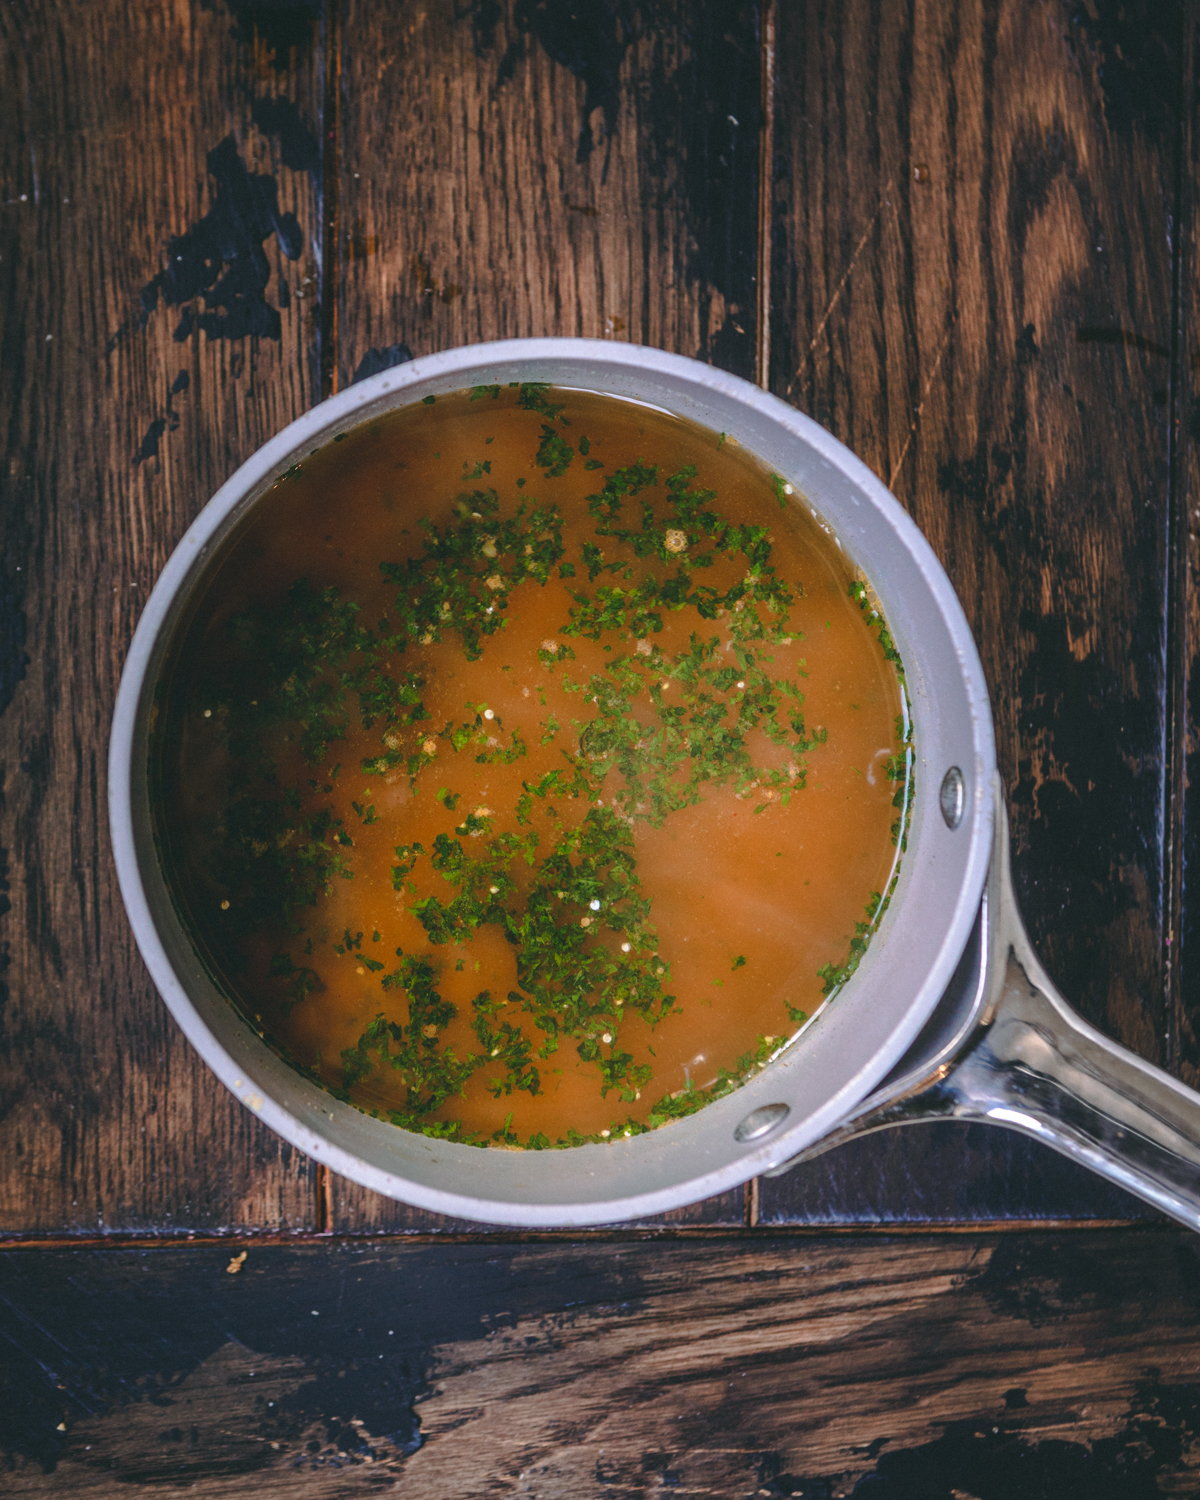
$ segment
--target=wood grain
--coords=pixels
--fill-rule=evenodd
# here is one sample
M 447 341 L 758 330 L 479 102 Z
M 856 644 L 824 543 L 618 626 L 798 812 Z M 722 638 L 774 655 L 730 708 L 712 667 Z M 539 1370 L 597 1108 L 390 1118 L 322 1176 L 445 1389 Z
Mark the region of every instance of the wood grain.
M 893 489 L 936 548 L 967 611 L 987 672 L 1012 823 L 1016 885 L 1026 922 L 1051 975 L 1086 1018 L 1148 1059 L 1165 1064 L 1172 1015 L 1164 957 L 1164 870 L 1173 860 L 1166 683 L 1171 503 L 1168 394 L 1181 7 L 883 0 L 883 4 L 783 6 L 779 14 L 772 387 L 832 429 Z M 884 1150 L 913 1152 L 911 1182 L 951 1204 L 962 1181 L 920 1165 L 934 1138 L 910 1134 L 902 1147 L 865 1147 L 867 1180 Z
M 400 8 L 368 0 L 344 0 L 339 377 L 346 384 L 368 351 L 402 344 L 415 354 L 488 339 L 549 335 L 615 337 L 705 358 L 753 378 L 759 78 L 757 7 L 745 0 L 574 8 L 502 0 L 423 0 Z
M 745 0 L 581 8 L 430 0 L 398 8 L 368 0 L 347 0 L 343 10 L 339 201 L 338 368 L 342 384 L 383 359 L 504 337 L 560 335 L 618 338 L 688 354 L 754 378 L 760 64 L 757 7 Z M 330 1227 L 339 1231 L 460 1228 L 340 1182 L 333 1188 Z M 743 1223 L 744 1195 L 740 1190 L 667 1216 L 663 1222 Z
M 1200 439 L 1200 324 L 1195 282 L 1200 265 L 1196 249 L 1200 225 L 1200 195 L 1197 191 L 1197 175 L 1200 170 L 1200 101 L 1196 86 L 1196 54 L 1200 39 L 1200 19 L 1193 4 L 1186 8 L 1186 71 L 1181 139 L 1181 222 L 1191 226 L 1181 248 L 1172 404 L 1180 494 L 1174 515 L 1187 550 L 1183 585 L 1185 612 L 1183 639 L 1176 643 L 1181 660 L 1177 731 L 1183 729 L 1185 749 L 1181 794 L 1184 826 L 1175 921 L 1181 952 L 1175 959 L 1178 968 L 1177 1011 L 1173 1018 L 1174 1063 L 1181 1077 L 1194 1088 L 1200 1088 Z
M 228 12 L 175 0 L 148 6 L 111 1 L 91 6 L 10 4 L 0 15 L 0 275 L 3 287 L 1 554 L 8 618 L 23 621 L 24 678 L 13 681 L 0 728 L 0 770 L 10 909 L 1 918 L 8 955 L 0 1064 L 0 1226 L 20 1230 L 310 1223 L 311 1167 L 234 1103 L 188 1047 L 151 987 L 132 942 L 110 860 L 105 802 L 107 732 L 122 659 L 147 591 L 185 527 L 232 469 L 312 401 L 313 335 L 306 310 L 317 270 L 306 244 L 315 216 L 305 128 L 315 143 L 314 85 L 319 76 L 311 16 L 282 56 L 254 27 L 234 37 Z
M 1120 39 L 1060 4 L 961 4 L 883 4 L 878 25 L 869 25 L 866 6 L 788 8 L 780 20 L 780 47 L 800 61 L 779 101 L 777 299 L 786 297 L 790 316 L 778 315 L 772 382 L 844 438 L 894 489 L 940 553 L 972 622 L 992 689 L 999 753 L 1012 813 L 1017 881 L 1027 922 L 1051 973 L 1087 1018 L 1152 1060 L 1162 1059 L 1161 903 L 1167 420 L 1163 402 L 1171 324 L 1170 220 L 1175 138 L 1169 101 L 1118 96 Z M 1177 67 L 1177 8 L 1166 4 L 1146 14 L 1137 87 L 1149 89 L 1152 66 Z
M 4 1256 L 0 1425 L 7 1495 L 161 1493 L 295 1495 L 350 1496 L 397 1484 L 410 1497 L 611 1496 L 845 1496 L 871 1474 L 860 1495 L 1193 1495 L 1200 1461 L 1200 1266 L 1195 1237 L 1171 1231 L 815 1240 L 807 1235 L 568 1242 L 252 1249 L 231 1275 L 229 1251 L 93 1252 Z

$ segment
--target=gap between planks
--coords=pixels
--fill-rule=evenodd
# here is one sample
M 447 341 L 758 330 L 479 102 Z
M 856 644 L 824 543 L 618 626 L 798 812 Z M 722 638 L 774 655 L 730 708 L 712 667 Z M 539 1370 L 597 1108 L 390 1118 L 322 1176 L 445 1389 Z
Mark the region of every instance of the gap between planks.
M 1166 698 L 1164 762 L 1165 833 L 1163 851 L 1162 967 L 1166 1028 L 1164 1067 L 1177 1076 L 1181 1067 L 1185 1011 L 1182 968 L 1186 790 L 1189 725 L 1188 702 L 1188 661 L 1189 529 L 1187 485 L 1184 459 L 1191 384 L 1188 331 L 1193 191 L 1191 168 L 1197 0 L 1185 0 L 1181 22 L 1178 86 L 1175 179 L 1173 185 L 1175 233 L 1172 240 L 1166 587 Z
M 326 0 L 324 8 L 324 39 L 323 60 L 325 72 L 323 96 L 322 145 L 322 178 L 320 212 L 322 253 L 321 262 L 321 300 L 319 351 L 322 400 L 337 392 L 339 363 L 338 335 L 339 255 L 341 143 L 342 27 L 341 0 Z
M 16 1252 L 103 1251 L 171 1251 L 201 1249 L 350 1247 L 369 1245 L 406 1246 L 490 1244 L 549 1245 L 699 1241 L 757 1243 L 776 1238 L 812 1241 L 858 1239 L 883 1242 L 899 1238 L 914 1238 L 1079 1233 L 1119 1230 L 1137 1234 L 1179 1233 L 1180 1225 L 1172 1221 L 1155 1222 L 1117 1219 L 1009 1219 L 971 1222 L 943 1221 L 924 1224 L 760 1224 L 751 1230 L 740 1226 L 672 1226 L 598 1229 L 461 1231 L 263 1232 L 234 1230 L 209 1234 L 125 1234 L 74 1236 L 0 1236 L 0 1255 Z
M 770 388 L 772 236 L 775 124 L 776 0 L 762 0 L 760 42 L 760 132 L 756 261 L 757 285 L 757 315 L 756 382 L 764 391 Z M 760 1222 L 760 1184 L 756 1177 L 744 1185 L 744 1223 L 747 1230 L 754 1230 Z
M 757 337 L 756 382 L 762 389 L 769 389 L 770 376 L 771 320 L 771 295 L 775 112 L 776 14 L 776 0 L 763 0 L 761 18 L 761 119 L 759 165 L 757 233 Z
M 339 255 L 341 142 L 342 26 L 341 0 L 325 0 L 323 19 L 323 60 L 324 70 L 320 212 L 321 240 L 319 347 L 320 390 L 322 401 L 336 393 L 338 386 L 339 357 L 338 338 Z M 334 1227 L 333 1173 L 319 1161 L 314 1167 L 313 1221 L 317 1235 L 331 1235 Z

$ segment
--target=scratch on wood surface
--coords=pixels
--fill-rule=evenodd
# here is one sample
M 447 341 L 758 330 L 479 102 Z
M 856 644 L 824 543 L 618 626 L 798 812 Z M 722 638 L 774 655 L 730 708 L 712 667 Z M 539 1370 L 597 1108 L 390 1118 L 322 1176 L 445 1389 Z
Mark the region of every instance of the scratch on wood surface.
M 792 390 L 806 363 L 811 358 L 857 262 L 875 228 L 884 206 L 891 206 L 889 196 L 895 179 L 889 179 L 883 190 L 880 200 L 833 293 L 810 343 L 804 363 L 794 373 L 788 386 L 786 394 L 790 397 Z
M 889 478 L 888 488 L 892 490 L 917 430 L 930 390 L 939 370 L 955 321 L 956 314 L 952 314 L 949 324 L 943 336 L 932 368 L 923 388 L 921 400 L 917 408 L 903 447 Z

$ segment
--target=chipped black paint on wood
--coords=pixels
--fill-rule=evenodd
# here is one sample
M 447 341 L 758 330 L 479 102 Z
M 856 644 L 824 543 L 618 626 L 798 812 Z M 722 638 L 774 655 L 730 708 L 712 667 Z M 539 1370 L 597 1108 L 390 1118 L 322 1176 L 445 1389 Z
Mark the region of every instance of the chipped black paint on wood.
M 353 384 L 409 361 L 414 357 L 406 345 L 398 343 L 383 349 L 373 348 L 368 349 L 355 369 L 350 381 Z
M 734 1235 L 708 1242 L 670 1240 L 251 1249 L 239 1263 L 227 1250 L 11 1253 L 1 1259 L 0 1445 L 9 1457 L 5 1494 L 176 1492 L 226 1494 L 247 1481 L 263 1496 L 364 1494 L 395 1482 L 414 1500 L 513 1494 L 567 1500 L 582 1496 L 716 1495 L 925 1497 L 958 1493 L 994 1500 L 1053 1495 L 1130 1498 L 1192 1491 L 1200 1426 L 1200 1242 L 1181 1231 L 842 1239 Z
M 303 250 L 303 233 L 295 213 L 280 211 L 276 180 L 269 175 L 249 172 L 231 135 L 207 153 L 206 167 L 216 187 L 212 206 L 191 228 L 167 241 L 164 268 L 142 289 L 137 326 L 145 326 L 161 299 L 168 307 L 182 310 L 172 338 L 182 344 L 196 328 L 211 338 L 239 340 L 252 336 L 280 339 L 283 331 L 280 310 L 265 298 L 272 268 L 263 244 L 274 236 L 281 254 L 295 262 Z M 280 277 L 279 305 L 289 305 L 286 279 Z M 252 109 L 252 117 L 261 128 L 266 111 Z

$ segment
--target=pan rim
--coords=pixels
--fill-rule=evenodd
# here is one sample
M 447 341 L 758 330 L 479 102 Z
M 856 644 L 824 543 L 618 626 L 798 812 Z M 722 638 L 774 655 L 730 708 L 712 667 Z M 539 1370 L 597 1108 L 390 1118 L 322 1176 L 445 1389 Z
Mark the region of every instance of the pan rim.
M 269 1126 L 315 1159 L 370 1188 L 438 1213 L 499 1224 L 573 1227 L 648 1216 L 727 1189 L 786 1160 L 827 1134 L 886 1074 L 915 1038 L 948 983 L 967 940 L 982 896 L 992 841 L 991 781 L 996 758 L 986 684 L 968 624 L 948 579 L 921 532 L 871 471 L 823 427 L 742 378 L 660 351 L 600 340 L 542 339 L 474 345 L 419 358 L 353 386 L 304 414 L 251 456 L 204 507 L 165 566 L 139 621 L 121 679 L 110 747 L 110 823 L 120 885 L 140 951 L 165 1002 L 211 1069 Z M 528 380 L 535 371 L 635 377 L 700 391 L 706 401 L 726 401 L 790 436 L 861 495 L 911 559 L 944 621 L 965 690 L 972 758 L 961 839 L 968 851 L 922 983 L 890 1027 L 887 1050 L 876 1050 L 815 1108 L 805 1112 L 755 1146 L 695 1152 L 685 1176 L 638 1191 L 546 1202 L 531 1198 L 459 1192 L 378 1167 L 349 1143 L 361 1139 L 343 1113 L 358 1114 L 293 1074 L 317 1099 L 302 1099 L 254 1049 L 268 1050 L 251 1028 L 239 1023 L 219 1037 L 189 987 L 197 978 L 160 932 L 162 900 L 153 898 L 154 869 L 146 870 L 146 829 L 138 826 L 138 736 L 144 729 L 155 670 L 178 612 L 223 536 L 299 454 L 368 419 L 374 412 L 419 400 L 422 394 L 484 382 L 469 377 L 519 366 Z M 729 1136 L 738 1120 L 781 1088 L 790 1061 L 787 1055 L 752 1082 L 694 1115 Z M 579 1162 L 578 1178 L 611 1175 L 584 1165 L 587 1154 L 612 1155 L 658 1137 L 668 1158 L 688 1122 L 679 1122 L 630 1142 L 547 1155 Z M 464 1151 L 502 1161 L 512 1154 L 451 1146 L 381 1124 L 382 1129 L 420 1143 L 416 1157 L 433 1169 Z M 918 804 L 928 826 L 935 767 L 918 761 Z M 858 985 L 886 952 L 885 932 L 878 934 L 853 984 Z M 555 381 L 603 390 L 592 378 Z M 892 621 L 889 597 L 869 571 Z M 818 1017 L 845 1007 L 841 996 Z M 914 867 L 911 848 L 901 871 Z M 910 656 L 910 675 L 922 665 Z

